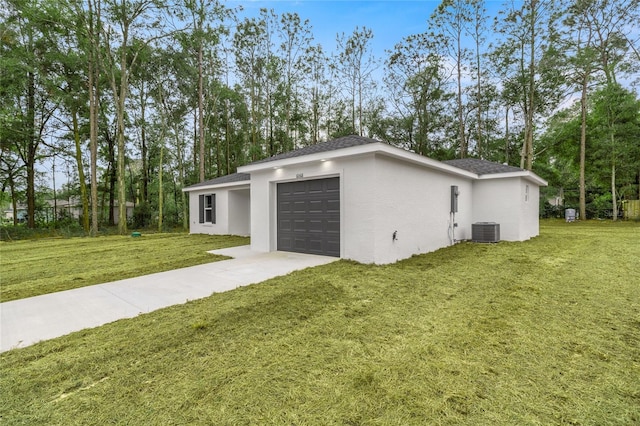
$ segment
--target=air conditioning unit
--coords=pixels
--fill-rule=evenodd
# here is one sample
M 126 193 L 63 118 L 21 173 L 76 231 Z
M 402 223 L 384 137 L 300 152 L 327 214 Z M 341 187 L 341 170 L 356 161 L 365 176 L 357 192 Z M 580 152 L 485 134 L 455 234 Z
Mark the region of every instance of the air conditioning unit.
M 500 241 L 500 226 L 498 223 L 490 222 L 480 222 L 472 224 L 472 242 L 492 243 L 496 243 Z

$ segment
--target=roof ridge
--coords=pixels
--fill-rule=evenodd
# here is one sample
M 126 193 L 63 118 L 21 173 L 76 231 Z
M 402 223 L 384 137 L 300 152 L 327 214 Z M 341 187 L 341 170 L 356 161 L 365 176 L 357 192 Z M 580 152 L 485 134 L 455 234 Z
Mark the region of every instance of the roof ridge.
M 442 163 L 475 173 L 479 175 L 491 174 L 508 173 L 527 171 L 519 167 L 477 158 L 464 158 L 460 159 L 446 160 Z
M 315 153 L 328 152 L 351 147 L 373 143 L 385 143 L 379 140 L 357 135 L 346 135 L 323 142 L 309 145 L 290 151 L 278 154 L 246 164 L 248 165 L 257 164 L 283 159 L 299 157 Z
M 218 177 L 201 182 L 186 187 L 182 189 L 185 189 L 202 187 L 219 184 L 238 182 L 241 182 L 250 180 L 250 174 L 246 173 L 237 172 L 226 175 Z

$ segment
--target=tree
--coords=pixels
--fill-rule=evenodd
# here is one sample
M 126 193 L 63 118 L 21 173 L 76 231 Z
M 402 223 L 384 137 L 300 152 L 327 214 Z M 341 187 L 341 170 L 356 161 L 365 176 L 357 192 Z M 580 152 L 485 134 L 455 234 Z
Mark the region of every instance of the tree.
M 155 41 L 170 35 L 161 25 L 168 12 L 168 9 L 158 9 L 156 3 L 151 0 L 107 0 L 105 4 L 110 20 L 110 25 L 104 27 L 104 38 L 107 51 L 106 60 L 103 66 L 107 73 L 115 104 L 117 127 L 117 170 L 118 202 L 118 230 L 122 235 L 127 231 L 125 171 L 126 151 L 126 101 L 129 94 L 129 82 L 132 70 L 137 64 L 141 52 L 149 45 Z M 119 30 L 116 35 L 115 28 Z
M 593 79 L 596 67 L 593 43 L 594 34 L 591 19 L 593 12 L 592 8 L 597 7 L 596 2 L 589 0 L 583 1 L 579 0 L 570 7 L 568 16 L 565 23 L 569 32 L 568 37 L 562 38 L 569 53 L 569 81 L 577 86 L 580 91 L 580 138 L 579 187 L 579 217 L 586 219 L 586 177 L 585 173 L 586 161 L 587 115 L 588 96 L 591 80 Z
M 327 76 L 328 59 L 325 54 L 321 45 L 317 45 L 308 48 L 306 55 L 307 60 L 304 66 L 304 70 L 308 77 L 309 86 L 308 90 L 309 96 L 309 103 L 308 126 L 310 133 L 310 144 L 314 144 L 319 143 L 322 126 L 322 118 L 326 113 L 327 106 L 330 95 L 329 80 Z
M 640 103 L 635 95 L 616 83 L 610 83 L 594 94 L 593 119 L 598 154 L 603 170 L 609 170 L 613 220 L 617 219 L 620 194 L 618 190 L 620 175 L 625 174 L 626 182 L 632 181 L 640 167 L 640 148 L 638 142 L 640 138 Z
M 486 53 L 484 45 L 486 41 L 485 34 L 487 30 L 487 18 L 484 0 L 471 0 L 469 5 L 470 9 L 470 20 L 467 31 L 470 35 L 473 41 L 473 50 L 472 50 L 474 61 L 471 71 L 475 76 L 475 88 L 470 95 L 470 99 L 475 102 L 475 150 L 477 155 L 481 158 L 491 158 L 489 147 L 489 131 L 495 126 L 488 117 L 490 105 L 496 98 L 496 91 L 490 83 L 489 76 L 485 66 L 485 59 Z
M 579 89 L 581 110 L 580 167 L 580 200 L 579 205 L 580 217 L 586 218 L 585 172 L 588 104 L 588 96 L 592 85 L 604 81 L 608 85 L 615 83 L 617 74 L 632 69 L 633 58 L 627 58 L 626 53 L 632 46 L 628 43 L 631 39 L 628 34 L 633 24 L 638 18 L 638 1 L 618 2 L 607 0 L 576 0 L 569 8 L 565 21 L 566 33 L 560 42 L 569 56 L 568 80 Z
M 389 99 L 397 115 L 393 129 L 388 136 L 389 140 L 420 154 L 441 158 L 449 157 L 450 149 L 443 137 L 443 131 L 446 127 L 446 111 L 451 95 L 447 90 L 448 76 L 444 73 L 443 58 L 438 54 L 434 41 L 425 33 L 405 38 L 402 42 L 397 44 L 387 59 L 387 72 L 384 78 L 386 88 L 390 95 Z
M 496 31 L 502 34 L 502 39 L 493 52 L 494 66 L 505 70 L 503 93 L 508 94 L 510 98 L 509 103 L 518 105 L 523 116 L 524 138 L 522 143 L 520 167 L 531 170 L 533 163 L 536 126 L 541 115 L 555 107 L 562 95 L 560 88 L 561 72 L 558 62 L 561 57 L 557 50 L 556 43 L 558 35 L 555 29 L 558 15 L 554 0 L 525 0 L 521 7 L 517 9 L 513 3 L 502 20 L 496 20 Z
M 75 21 L 78 11 L 70 8 L 64 8 L 64 16 L 68 19 L 62 28 L 58 42 L 49 52 L 52 57 L 57 83 L 49 92 L 60 104 L 58 120 L 62 126 L 67 128 L 69 133 L 68 139 L 73 140 L 73 148 L 67 150 L 64 146 L 50 147 L 56 150 L 72 151 L 77 171 L 80 194 L 80 200 L 82 208 L 81 223 L 86 234 L 90 233 L 89 199 L 85 171 L 83 143 L 87 138 L 87 128 L 86 123 L 88 96 L 87 98 L 85 64 L 89 59 L 86 51 L 87 43 L 83 19 Z
M 349 97 L 351 116 L 351 122 L 353 131 L 361 136 L 364 135 L 365 120 L 364 115 L 364 100 L 368 93 L 374 88 L 375 84 L 372 78 L 372 74 L 377 68 L 377 63 L 370 50 L 370 43 L 373 37 L 373 31 L 363 26 L 362 30 L 357 26 L 349 37 L 343 33 L 337 37 L 337 42 L 339 54 L 336 68 L 339 72 Z
M 471 3 L 467 0 L 443 0 L 431 16 L 430 20 L 433 30 L 431 37 L 440 40 L 443 52 L 453 61 L 457 89 L 456 94 L 457 136 L 460 158 L 465 158 L 468 153 L 468 143 L 465 128 L 465 105 L 463 99 L 463 80 L 468 70 L 468 65 L 471 59 L 471 53 L 468 48 L 464 47 L 464 39 L 472 19 L 472 12 Z
M 89 101 L 89 133 L 90 159 L 91 225 L 90 235 L 97 236 L 99 227 L 98 220 L 98 179 L 97 175 L 98 163 L 98 143 L 100 96 L 100 63 L 102 22 L 101 13 L 101 0 L 87 0 L 87 10 L 78 11 L 77 15 L 81 18 L 82 26 L 86 32 L 85 37 L 86 48 L 88 52 L 87 59 L 87 81 Z
M 301 124 L 299 106 L 300 95 L 297 90 L 302 84 L 303 71 L 308 68 L 307 63 L 312 60 L 308 55 L 313 52 L 311 48 L 312 35 L 309 20 L 302 21 L 297 13 L 286 13 L 281 16 L 279 32 L 281 36 L 280 53 L 283 59 L 284 77 L 282 94 L 284 101 L 285 132 L 287 140 L 292 142 L 287 144 L 282 148 L 286 151 L 294 149 L 300 136 Z
M 196 68 L 197 72 L 197 143 L 198 149 L 197 161 L 199 181 L 204 181 L 206 176 L 206 163 L 205 159 L 206 147 L 205 124 L 206 107 L 205 103 L 207 82 L 216 71 L 212 66 L 211 55 L 207 58 L 207 53 L 213 50 L 219 43 L 220 35 L 226 31 L 223 25 L 224 20 L 232 15 L 232 11 L 228 9 L 217 0 L 185 0 L 186 13 L 190 16 L 192 22 L 193 30 L 188 36 L 189 40 L 183 44 L 187 46 L 194 47 L 197 60 Z
M 12 151 L 17 155 L 24 166 L 26 178 L 27 223 L 30 228 L 35 228 L 36 202 L 36 165 L 42 156 L 41 149 L 48 124 L 58 105 L 49 97 L 49 91 L 53 86 L 52 71 L 50 65 L 52 46 L 56 44 L 58 26 L 53 23 L 62 21 L 55 3 L 44 2 L 37 4 L 21 0 L 7 1 L 7 9 L 0 11 L 3 15 L 2 44 L 4 71 L 1 78 L 2 91 L 3 107 L 8 115 L 2 114 L 2 126 L 13 130 L 12 134 L 6 135 L 13 147 Z
M 249 114 L 249 137 L 251 142 L 249 152 L 251 160 L 259 160 L 263 155 L 261 144 L 262 138 L 260 134 L 260 130 L 263 118 L 261 106 L 263 102 L 260 81 L 266 73 L 265 66 L 267 57 L 262 40 L 266 31 L 264 22 L 253 19 L 246 19 L 238 25 L 233 41 L 233 45 L 235 52 L 235 60 L 238 76 L 243 85 L 243 89 L 248 98 Z

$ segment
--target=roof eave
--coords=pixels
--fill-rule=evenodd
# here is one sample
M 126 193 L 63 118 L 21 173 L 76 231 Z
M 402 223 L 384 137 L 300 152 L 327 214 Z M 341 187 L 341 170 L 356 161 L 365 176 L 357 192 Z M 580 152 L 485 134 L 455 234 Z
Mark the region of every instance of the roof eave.
M 250 164 L 238 167 L 238 172 L 247 173 L 271 169 L 276 169 L 290 166 L 316 162 L 333 160 L 339 158 L 343 158 L 360 155 L 376 151 L 375 146 L 383 146 L 387 144 L 381 143 L 372 143 L 364 145 L 360 145 L 322 152 L 264 162 Z
M 242 189 L 242 187 L 250 188 L 250 180 L 245 180 L 243 181 L 229 182 L 225 183 L 205 185 L 193 185 L 182 189 L 183 192 L 190 192 L 204 190 L 229 188 L 236 187 L 236 189 Z
M 452 166 L 447 165 L 441 162 L 382 142 L 377 142 L 329 151 L 267 162 L 254 164 L 238 167 L 238 172 L 249 173 L 271 169 L 275 169 L 322 161 L 328 161 L 369 154 L 381 154 L 425 167 L 472 179 L 477 179 L 478 175 L 474 173 Z
M 537 175 L 530 171 L 525 170 L 521 171 L 487 174 L 479 175 L 479 180 L 501 179 L 506 178 L 521 177 L 527 180 L 540 186 L 548 186 L 548 182 L 541 178 Z
M 395 158 L 418 165 L 451 174 L 471 179 L 478 179 L 478 174 L 460 168 L 448 165 L 440 161 L 432 159 L 416 153 L 385 144 L 383 144 L 384 146 L 381 153 L 390 157 Z

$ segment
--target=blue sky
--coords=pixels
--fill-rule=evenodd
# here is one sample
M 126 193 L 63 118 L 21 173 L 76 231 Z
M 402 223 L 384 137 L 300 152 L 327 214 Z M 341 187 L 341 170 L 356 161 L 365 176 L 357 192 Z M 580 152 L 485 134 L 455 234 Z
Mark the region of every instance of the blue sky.
M 286 12 L 297 13 L 302 20 L 309 19 L 315 44 L 321 44 L 326 54 L 336 51 L 336 35 L 343 32 L 348 36 L 352 34 L 355 28 L 365 26 L 373 31 L 374 36 L 371 45 L 374 56 L 382 61 L 387 57 L 385 51 L 391 50 L 406 36 L 421 33 L 427 31 L 427 21 L 441 0 L 227 0 L 223 2 L 229 7 L 241 6 L 245 9 L 239 14 L 240 17 L 257 16 L 261 8 L 272 9 L 279 16 Z M 509 0 L 485 0 L 488 18 L 487 25 L 491 27 L 493 19 Z M 486 37 L 487 44 L 494 41 L 489 28 Z M 511 0 L 517 5 L 521 4 L 522 0 Z
M 335 50 L 336 41 L 336 34 L 344 32 L 347 36 L 351 34 L 357 26 L 361 28 L 365 26 L 373 31 L 372 50 L 377 57 L 383 56 L 385 51 L 391 49 L 406 36 L 426 31 L 426 22 L 439 1 L 423 0 L 381 0 L 377 1 L 359 0 L 300 0 L 296 1 L 282 0 L 232 0 L 225 3 L 229 6 L 240 5 L 245 9 L 239 16 L 255 16 L 260 8 L 272 9 L 279 15 L 288 12 L 296 12 L 303 19 L 308 19 L 311 25 L 315 43 L 321 44 L 326 52 L 331 52 Z

